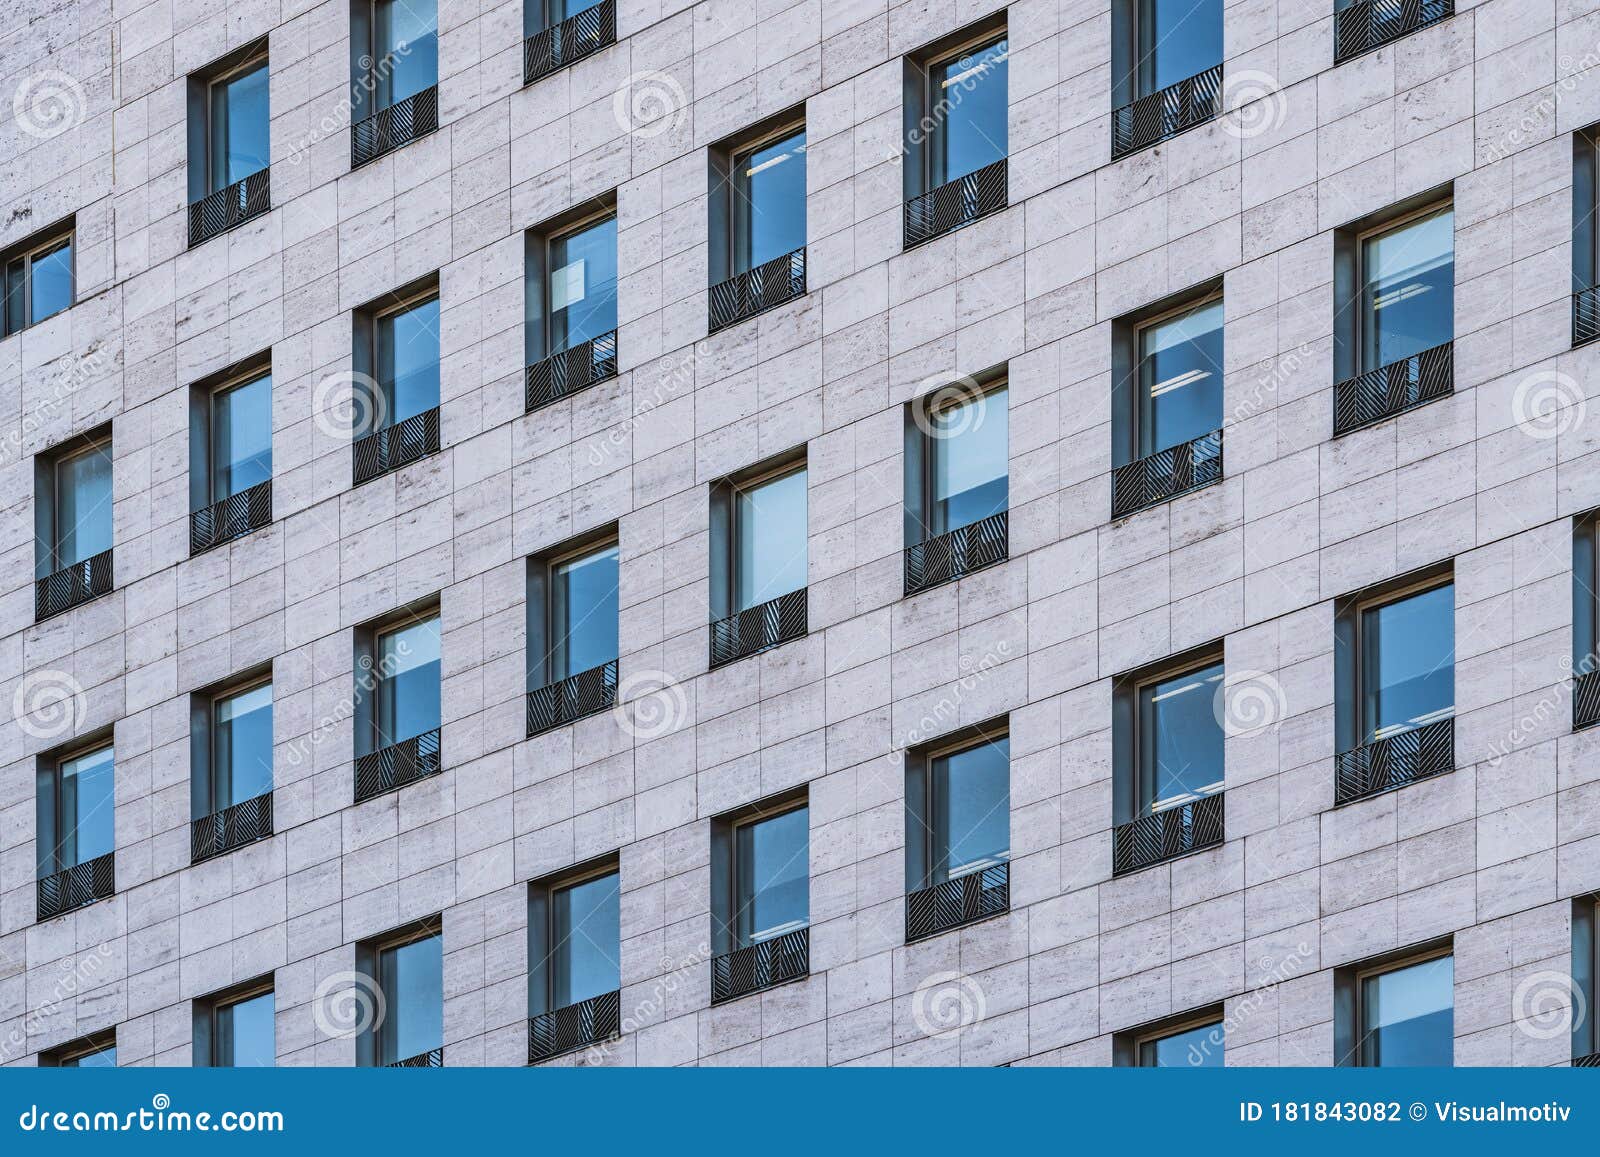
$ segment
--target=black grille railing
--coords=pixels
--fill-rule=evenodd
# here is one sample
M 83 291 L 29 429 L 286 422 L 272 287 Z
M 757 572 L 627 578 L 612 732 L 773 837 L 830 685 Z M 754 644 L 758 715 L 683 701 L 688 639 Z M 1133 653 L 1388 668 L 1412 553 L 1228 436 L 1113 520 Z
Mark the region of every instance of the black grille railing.
M 37 920 L 43 921 L 111 896 L 115 893 L 114 852 L 98 857 L 37 880 Z
M 718 1004 L 809 976 L 809 927 L 794 930 L 768 940 L 753 944 L 713 958 L 711 1004 Z
M 413 1067 L 443 1067 L 444 1049 L 441 1047 L 400 1060 L 387 1063 L 386 1067 L 404 1068 Z
M 911 595 L 959 578 L 1008 559 L 1008 511 L 1003 511 L 907 548 L 904 553 L 904 593 Z
M 267 480 L 191 513 L 191 555 L 198 554 L 270 524 L 272 520 L 271 480 Z
M 1571 1067 L 1600 1067 L 1600 1053 L 1594 1053 L 1575 1058 L 1571 1062 Z
M 353 483 L 357 486 L 417 461 L 440 450 L 440 410 L 435 408 L 411 416 L 400 422 L 363 436 L 353 442 Z
M 109 593 L 113 585 L 113 551 L 109 549 L 82 561 L 72 564 L 36 581 L 35 621 L 41 621 Z
M 611 709 L 615 704 L 618 681 L 618 662 L 614 660 L 528 692 L 526 697 L 527 735 L 531 737 L 581 718 Z
M 1222 843 L 1224 839 L 1224 793 L 1217 792 L 1117 825 L 1113 831 L 1113 874 L 1120 875 L 1133 872 Z
M 806 588 L 801 588 L 712 623 L 710 631 L 710 665 L 715 668 L 806 635 L 808 631 L 808 593 Z
M 710 289 L 708 327 L 712 333 L 804 296 L 806 292 L 806 250 L 802 248 L 771 260 L 719 283 Z
M 438 127 L 438 91 L 436 85 L 412 95 L 353 124 L 351 142 L 351 168 L 360 166 L 435 131 Z
M 1447 342 L 1401 360 L 1338 383 L 1334 392 L 1334 435 L 1341 435 L 1453 394 L 1453 343 Z
M 440 773 L 442 766 L 440 729 L 435 729 L 358 757 L 355 764 L 355 802 L 359 803 Z
M 195 863 L 224 854 L 273 835 L 273 797 L 270 791 L 191 822 L 191 860 Z
M 906 899 L 906 940 L 911 942 L 935 935 L 1007 912 L 1009 908 L 1009 864 L 1001 863 L 980 869 L 937 885 L 910 893 Z
M 1160 451 L 1117 468 L 1113 473 L 1112 518 L 1116 519 L 1220 481 L 1223 473 L 1222 429 Z
M 1218 65 L 1115 109 L 1113 113 L 1112 159 L 1116 160 L 1152 146 L 1212 120 L 1222 112 L 1223 66 Z
M 617 1038 L 621 1033 L 620 991 L 610 991 L 575 1004 L 540 1014 L 529 1019 L 529 1064 L 534 1064 L 590 1045 Z
M 1338 806 L 1452 771 L 1454 767 L 1454 719 L 1447 718 L 1384 738 L 1336 755 L 1335 802 Z
M 904 205 L 904 248 L 910 248 L 946 234 L 1008 207 L 1008 161 L 1004 158 L 907 201 Z
M 1588 727 L 1600 721 L 1600 670 L 1590 670 L 1575 677 L 1573 689 L 1573 729 Z
M 617 334 L 615 330 L 551 355 L 526 368 L 525 409 L 529 412 L 560 400 L 617 374 Z
M 1454 14 L 1454 0 L 1362 0 L 1334 13 L 1334 32 L 1335 40 L 1334 61 L 1336 65 L 1385 45 Z
M 214 191 L 189 205 L 189 246 L 194 247 L 268 211 L 270 207 L 270 169 L 263 168 L 226 187 Z
M 1600 287 L 1591 287 L 1573 294 L 1572 303 L 1572 346 L 1583 345 L 1600 337 Z
M 524 39 L 524 84 L 530 84 L 563 68 L 615 42 L 615 0 L 603 0 L 603 2 Z

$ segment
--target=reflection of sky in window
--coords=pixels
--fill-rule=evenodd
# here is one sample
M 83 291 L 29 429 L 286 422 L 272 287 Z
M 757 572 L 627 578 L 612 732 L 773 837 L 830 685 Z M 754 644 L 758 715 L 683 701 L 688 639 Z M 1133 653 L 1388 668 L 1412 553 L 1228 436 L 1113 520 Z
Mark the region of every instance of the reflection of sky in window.
M 620 988 L 620 894 L 618 874 L 614 872 L 556 891 L 551 898 L 554 921 L 555 953 L 552 996 L 552 1008 L 565 1007 Z
M 102 1068 L 112 1068 L 117 1066 L 117 1052 L 115 1044 L 106 1047 L 63 1060 L 59 1067 Z
M 1453 335 L 1453 212 L 1445 210 L 1368 239 L 1363 245 L 1363 269 L 1366 280 L 1364 311 L 1366 370 L 1388 365 L 1450 340 Z
M 611 216 L 553 240 L 550 245 L 549 300 L 551 354 L 592 340 L 617 328 L 617 229 L 615 216 Z
M 213 449 L 213 501 L 218 501 L 270 479 L 272 440 L 271 379 L 268 375 L 216 393 L 213 397 L 212 423 Z
M 735 272 L 742 272 L 804 247 L 806 218 L 805 207 L 806 175 L 805 133 L 801 132 L 734 158 L 734 211 L 739 230 Z
M 110 746 L 60 762 L 61 837 L 62 869 L 86 862 L 114 851 L 114 752 Z
M 739 826 L 736 830 L 736 925 L 740 946 L 761 942 L 805 925 L 808 920 L 808 845 L 809 831 L 808 808 L 802 807 L 772 817 Z
M 219 784 L 230 788 L 214 801 L 216 811 L 272 791 L 272 689 L 270 684 L 263 684 L 217 702 L 217 758 L 226 764 L 220 768 Z
M 1219 299 L 1199 306 L 1185 313 L 1146 327 L 1140 334 L 1143 355 L 1140 436 L 1140 455 L 1145 456 L 1195 439 L 1218 429 L 1222 423 L 1223 389 L 1223 305 Z
M 1448 717 L 1453 712 L 1454 602 L 1452 585 L 1447 584 L 1365 611 L 1362 617 L 1362 673 L 1366 715 L 1364 743 Z
M 40 322 L 69 307 L 73 300 L 72 242 L 68 240 L 44 253 L 33 257 L 31 265 L 31 309 L 30 324 Z
M 112 507 L 112 466 L 108 446 L 96 446 L 58 461 L 56 471 L 56 513 L 57 555 L 54 566 L 61 568 L 86 560 L 111 548 L 113 530 Z
M 552 672 L 552 679 L 560 679 L 608 663 L 618 656 L 618 548 L 614 545 L 559 565 L 556 569 L 556 623 L 558 670 Z
M 379 381 L 385 399 L 384 416 L 386 425 L 394 425 L 412 416 L 436 408 L 440 403 L 439 346 L 439 299 L 435 297 L 380 318 L 378 337 Z
M 1220 64 L 1223 59 L 1223 0 L 1141 0 L 1140 52 L 1143 66 L 1139 72 L 1146 79 L 1138 95 L 1148 95 Z
M 933 461 L 933 534 L 945 533 L 1005 510 L 1008 502 L 1008 390 L 1001 388 L 941 409 L 929 416 L 932 435 L 930 448 Z
M 420 1055 L 442 1046 L 442 950 L 440 937 L 436 935 L 384 951 L 383 987 L 387 1002 L 387 1020 L 382 1034 L 387 1045 L 382 1061 L 388 1063 Z
M 1367 978 L 1363 981 L 1362 1004 L 1364 1015 L 1363 1063 L 1376 1066 L 1450 1066 L 1453 1062 L 1453 957 L 1445 956 Z
M 425 0 L 390 0 L 378 5 L 376 14 L 374 68 L 379 74 L 377 92 L 379 108 L 397 103 L 436 84 L 438 75 L 436 5 Z
M 231 1055 L 224 1060 L 229 1067 L 273 1067 L 276 1062 L 275 1033 L 275 1000 L 273 992 L 269 991 L 234 1003 L 221 1010 L 230 1022 L 231 1036 Z
M 940 883 L 1009 859 L 1009 739 L 1003 737 L 933 760 L 933 789 L 934 883 Z
M 802 588 L 807 584 L 806 471 L 800 470 L 736 492 L 735 503 L 737 557 L 735 571 L 735 611 L 741 611 Z
M 1150 814 L 1222 790 L 1224 779 L 1224 735 L 1215 710 L 1216 695 L 1225 678 L 1223 665 L 1219 663 L 1152 684 L 1141 693 L 1142 753 L 1140 814 Z
M 264 63 L 218 84 L 213 89 L 213 131 L 223 134 L 223 140 L 212 140 L 212 191 L 228 186 L 268 166 L 269 120 L 269 69 Z
M 441 710 L 439 622 L 436 617 L 380 635 L 378 650 L 380 677 L 379 687 L 378 746 L 387 746 L 439 728 Z
M 933 68 L 928 116 L 935 126 L 932 131 L 934 167 L 931 183 L 935 186 L 953 181 L 1007 156 L 1007 40 L 1003 40 L 968 53 Z
M 1144 1067 L 1222 1067 L 1224 1063 L 1225 1035 L 1221 1022 L 1201 1025 L 1141 1043 L 1139 1063 Z

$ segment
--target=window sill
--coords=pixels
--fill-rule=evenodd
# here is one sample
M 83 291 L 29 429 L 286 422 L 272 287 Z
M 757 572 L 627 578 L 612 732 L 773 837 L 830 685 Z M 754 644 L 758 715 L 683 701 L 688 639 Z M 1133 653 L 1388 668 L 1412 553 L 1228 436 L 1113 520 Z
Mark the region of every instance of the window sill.
M 906 940 L 909 944 L 972 925 L 1009 912 L 1009 862 L 984 868 L 931 887 L 912 892 L 906 896 Z
M 712 982 L 711 1005 L 717 1005 L 806 978 L 809 974 L 809 926 L 715 957 L 712 962 Z
M 355 764 L 355 781 L 354 802 L 358 804 L 442 773 L 441 731 L 437 728 L 386 747 L 357 757 Z
M 1191 441 L 1174 446 L 1116 468 L 1112 477 L 1112 520 L 1116 521 L 1218 483 L 1223 477 L 1223 431 L 1219 429 Z
M 1336 755 L 1335 784 L 1335 807 L 1368 799 L 1452 772 L 1454 768 L 1454 719 L 1445 718 Z
M 1113 876 L 1127 875 L 1222 845 L 1225 840 L 1224 791 L 1212 794 L 1117 825 L 1113 830 Z
M 1219 63 L 1211 68 L 1120 107 L 1113 111 L 1111 158 L 1114 162 L 1160 144 L 1213 120 L 1222 112 L 1223 66 Z
M 530 1017 L 528 1021 L 529 1043 L 529 1065 L 536 1064 L 618 1038 L 621 1034 L 620 991 L 610 991 L 577 1003 Z

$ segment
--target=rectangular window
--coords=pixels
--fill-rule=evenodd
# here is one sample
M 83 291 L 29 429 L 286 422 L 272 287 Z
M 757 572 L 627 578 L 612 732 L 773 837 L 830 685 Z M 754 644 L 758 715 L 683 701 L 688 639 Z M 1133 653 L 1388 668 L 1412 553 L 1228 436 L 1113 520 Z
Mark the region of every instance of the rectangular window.
M 1139 1067 L 1223 1067 L 1225 1062 L 1225 1038 L 1222 1018 L 1213 1016 L 1198 1022 L 1141 1037 L 1137 1043 L 1137 1063 Z
M 1160 451 L 1198 439 L 1219 429 L 1223 423 L 1223 301 L 1214 298 L 1145 324 L 1138 330 L 1139 403 L 1135 422 L 1138 457 L 1145 458 Z
M 43 765 L 39 773 L 37 869 L 41 879 L 93 861 L 115 851 L 114 749 L 108 744 L 58 758 Z
M 809 809 L 803 804 L 789 810 L 740 822 L 733 827 L 732 892 L 733 909 L 730 922 L 735 949 L 760 944 L 809 925 Z
M 1009 738 L 1000 736 L 958 750 L 931 756 L 927 792 L 927 822 L 929 886 L 944 883 L 1010 860 Z
M 217 192 L 269 166 L 269 70 L 266 58 L 260 57 L 211 80 L 206 89 L 206 156 L 200 160 L 206 172 L 206 192 Z
M 611 213 L 551 237 L 548 243 L 545 327 L 548 343 L 547 355 L 558 353 L 613 332 L 617 327 L 617 223 L 615 213 Z
M 206 416 L 209 439 L 209 503 L 216 503 L 270 479 L 272 472 L 272 380 L 270 372 L 220 386 L 211 392 Z
M 388 108 L 438 83 L 437 5 L 429 0 L 375 0 L 372 15 L 372 43 L 370 76 L 377 109 Z
M 273 787 L 273 743 L 272 684 L 266 682 L 219 696 L 213 701 L 211 783 L 212 810 L 217 811 L 271 792 Z
M 1135 31 L 1137 46 L 1137 98 L 1152 94 L 1223 63 L 1223 0 L 1135 0 Z
M 50 489 L 48 537 L 40 543 L 40 577 L 82 562 L 111 549 L 113 536 L 112 451 L 109 439 L 94 439 L 53 458 L 46 483 Z
M 412 1062 L 418 1064 L 443 1046 L 443 1005 L 442 938 L 437 932 L 380 947 L 378 951 L 378 981 L 385 999 L 386 1015 L 377 1027 L 377 1064 L 386 1066 Z
M 1359 1024 L 1359 1065 L 1366 1067 L 1450 1067 L 1453 1063 L 1453 957 L 1447 954 L 1367 971 L 1356 977 Z
M 374 328 L 374 364 L 379 396 L 368 430 L 397 425 L 415 415 L 435 409 L 440 405 L 440 349 L 439 300 L 436 294 L 377 315 Z
M 551 571 L 549 641 L 549 683 L 604 665 L 618 657 L 618 619 L 619 611 L 618 546 L 612 543 L 554 564 Z
M 0 279 L 3 283 L 5 306 L 0 319 L 0 336 L 6 336 L 43 321 L 71 306 L 75 299 L 74 223 L 69 221 L 65 226 L 58 226 L 29 238 L 0 257 Z
M 731 181 L 732 273 L 736 275 L 806 247 L 806 138 L 804 128 L 733 154 L 730 173 Z
M 1596 1006 L 1597 982 L 1600 978 L 1600 913 L 1600 897 L 1589 895 L 1574 898 L 1572 902 L 1571 949 L 1571 1058 L 1575 1067 L 1600 1067 L 1600 1009 Z
M 1008 41 L 1003 34 L 931 61 L 928 70 L 925 102 L 928 145 L 926 189 L 932 190 L 1008 157 Z
M 1359 616 L 1361 744 L 1368 744 L 1453 716 L 1454 684 L 1454 611 L 1453 584 L 1449 582 L 1363 607 Z
M 927 453 L 928 535 L 940 536 L 1008 509 L 1008 390 L 1002 386 L 977 394 L 957 392 L 957 398 L 928 410 Z
M 549 960 L 550 1003 L 553 1008 L 567 1007 L 620 988 L 620 876 L 615 870 L 552 890 L 550 901 L 551 929 L 551 950 Z
M 117 1068 L 117 1051 L 115 1033 L 112 1031 L 76 1041 L 40 1056 L 39 1064 L 43 1067 Z
M 1453 252 L 1453 210 L 1447 205 L 1360 237 L 1360 371 L 1367 372 L 1402 361 L 1453 339 L 1454 279 Z
M 1137 816 L 1148 816 L 1224 790 L 1224 735 L 1216 707 L 1224 676 L 1223 664 L 1219 661 L 1145 684 L 1138 690 L 1138 777 L 1135 804 Z
M 256 985 L 232 995 L 216 998 L 197 1009 L 196 1036 L 196 1061 L 214 1067 L 274 1067 L 276 1063 L 275 994 L 269 983 L 266 987 Z
M 733 580 L 734 612 L 741 612 L 807 586 L 807 474 L 804 467 L 733 489 L 734 521 Z
M 377 688 L 374 749 L 381 749 L 439 728 L 441 724 L 440 624 L 437 614 L 383 631 L 377 635 L 375 650 Z

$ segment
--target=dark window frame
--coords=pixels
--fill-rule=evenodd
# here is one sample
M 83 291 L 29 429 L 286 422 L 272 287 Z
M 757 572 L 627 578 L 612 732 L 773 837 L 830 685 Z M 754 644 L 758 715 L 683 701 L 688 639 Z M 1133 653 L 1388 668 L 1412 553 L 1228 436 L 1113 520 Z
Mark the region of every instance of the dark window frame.
M 384 321 L 433 301 L 439 301 L 442 318 L 442 288 L 438 272 L 434 272 L 380 296 L 353 311 L 353 365 L 355 385 L 366 393 L 365 403 L 366 427 L 352 432 L 353 441 L 396 426 L 394 402 L 391 398 L 394 382 L 385 383 L 380 371 L 384 361 L 382 335 Z M 438 354 L 435 363 L 441 378 L 441 387 L 432 410 L 438 410 L 443 404 L 442 376 L 443 366 L 442 320 Z M 381 412 L 382 425 L 371 425 L 370 416 Z M 378 390 L 378 398 L 371 395 L 372 389 Z
M 1225 641 L 1212 640 L 1113 678 L 1113 820 L 1117 827 L 1152 814 L 1141 801 L 1145 778 L 1143 763 L 1146 753 L 1144 710 L 1142 704 L 1146 691 L 1154 685 L 1220 664 L 1226 676 Z M 1219 731 L 1226 733 L 1219 722 Z
M 215 415 L 216 399 L 222 394 L 272 376 L 271 347 L 192 383 L 190 391 L 190 511 L 200 511 L 233 495 L 219 495 L 216 482 L 217 458 Z M 269 381 L 269 410 L 271 394 Z
M 1574 675 L 1581 676 L 1600 669 L 1600 508 L 1576 515 L 1573 520 L 1573 601 L 1572 660 Z
M 960 378 L 953 379 L 951 386 L 938 388 L 907 401 L 904 414 L 904 547 L 909 548 L 932 540 L 959 528 L 937 528 L 936 513 L 937 440 L 925 431 L 935 414 L 976 400 L 981 395 L 986 401 L 1002 390 L 1007 391 L 1007 496 L 1006 513 L 1011 509 L 1011 412 L 1009 386 L 1009 363 L 1003 363 L 966 379 L 977 386 L 977 392 L 962 387 Z
M 1576 992 L 1574 1007 L 1577 1012 L 1571 1019 L 1571 1061 L 1589 1060 L 1587 1067 L 1600 1066 L 1600 1009 L 1596 1008 L 1596 996 L 1600 983 L 1600 894 L 1588 894 L 1572 898 L 1571 948 L 1570 975 Z
M 117 1029 L 114 1025 L 97 1032 L 80 1037 L 40 1053 L 37 1061 L 38 1067 L 75 1067 L 70 1063 L 109 1050 L 115 1050 L 117 1046 Z
M 270 972 L 264 975 L 193 1001 L 193 1020 L 194 1030 L 192 1060 L 193 1067 L 235 1067 L 220 1064 L 218 1058 L 224 1046 L 231 1046 L 232 1034 L 231 1018 L 224 1018 L 224 1013 L 239 1004 L 269 993 L 275 995 L 275 975 Z M 276 1002 L 274 1002 L 274 1039 L 276 1024 Z M 276 1062 L 276 1040 L 274 1040 L 274 1058 Z
M 709 185 L 708 284 L 712 286 L 751 270 L 748 231 L 741 229 L 741 221 L 747 220 L 748 209 L 742 215 L 739 206 L 750 199 L 740 191 L 748 186 L 748 178 L 740 178 L 740 158 L 807 131 L 806 109 L 803 104 L 766 118 L 708 149 Z M 809 224 L 806 199 L 803 194 L 801 205 L 802 218 Z
M 223 701 L 273 684 L 273 672 L 269 662 L 191 695 L 191 819 L 196 820 L 215 814 L 229 805 L 217 806 L 220 795 L 218 778 L 219 766 L 217 710 Z M 232 794 L 231 779 L 228 794 Z M 277 787 L 274 783 L 268 794 Z
M 619 589 L 621 561 L 619 523 L 612 522 L 585 532 L 548 549 L 528 557 L 526 583 L 526 688 L 531 691 L 580 672 L 565 670 L 564 640 L 556 637 L 558 582 L 557 576 L 560 566 L 611 548 L 618 548 Z
M 115 532 L 116 466 L 112 425 L 107 423 L 54 445 L 37 456 L 35 462 L 35 534 L 36 578 L 45 578 L 71 564 L 62 561 L 62 520 L 60 506 L 66 488 L 62 482 L 62 468 L 68 461 L 93 453 L 104 453 L 109 468 L 111 509 L 108 513 L 114 546 Z
M 1334 968 L 1334 993 L 1335 1063 L 1337 1067 L 1375 1067 L 1368 1063 L 1368 1034 L 1365 1025 L 1364 987 L 1366 981 L 1374 977 L 1454 956 L 1453 937 L 1443 937 L 1382 954 L 1378 956 Z M 1455 994 L 1452 982 L 1451 1000 L 1454 1009 Z
M 1112 108 L 1121 108 L 1162 91 L 1154 85 L 1154 50 L 1148 25 L 1153 22 L 1149 7 L 1153 0 L 1112 0 Z M 1209 67 L 1225 64 L 1226 46 L 1223 55 Z
M 802 472 L 807 473 L 805 542 L 808 581 L 799 590 L 809 589 L 811 490 L 810 486 L 808 444 L 802 444 L 723 478 L 712 484 L 710 515 L 710 621 L 717 622 L 741 612 L 736 606 L 738 596 L 740 544 L 738 525 L 738 497 L 762 485 Z
M 552 254 L 557 243 L 610 218 L 618 221 L 619 291 L 620 287 L 620 219 L 616 190 L 591 198 L 569 210 L 524 231 L 524 364 L 531 366 L 571 349 L 570 344 L 559 350 L 555 348 L 553 319 L 549 291 L 549 273 L 554 268 Z
M 0 296 L 5 303 L 0 312 L 0 338 L 8 337 L 49 319 L 33 320 L 34 263 L 52 255 L 65 245 L 70 247 L 69 276 L 71 283 L 70 299 L 65 307 L 49 316 L 54 317 L 66 312 L 78 303 L 78 247 L 76 233 L 75 213 L 30 235 L 0 254 Z
M 903 90 L 902 167 L 903 199 L 908 202 L 949 182 L 934 180 L 940 157 L 933 139 L 941 135 L 942 119 L 935 121 L 931 132 L 921 128 L 924 121 L 933 121 L 932 113 L 939 105 L 932 78 L 935 69 L 967 53 L 981 50 L 1009 37 L 1007 10 L 1002 9 L 993 15 L 961 29 L 903 57 Z M 1008 85 L 1007 102 L 1007 156 L 1010 156 Z
M 1145 1050 L 1147 1046 L 1176 1035 L 1197 1029 L 1214 1026 L 1221 1034 L 1221 1048 L 1226 1052 L 1226 1019 L 1224 1003 L 1218 1002 L 1211 1005 L 1190 1009 L 1127 1029 L 1113 1033 L 1113 1067 L 1156 1067 L 1146 1063 Z
M 528 1011 L 530 1018 L 568 1006 L 555 1004 L 556 976 L 556 959 L 560 949 L 556 941 L 555 914 L 555 897 L 559 892 L 612 875 L 617 876 L 619 896 L 621 892 L 621 867 L 619 854 L 613 851 L 530 883 L 528 899 L 529 941 Z M 621 939 L 619 934 L 618 953 L 621 958 Z
M 382 994 L 386 1006 L 392 1011 L 396 998 L 385 983 L 383 964 L 387 952 L 434 937 L 440 940 L 441 961 L 445 953 L 442 913 L 411 921 L 381 935 L 368 939 L 357 946 L 357 971 L 370 979 Z M 384 1017 L 381 1023 L 366 1025 L 356 1038 L 357 1067 L 383 1067 L 396 1061 L 410 1059 L 398 1056 L 387 1062 L 382 1059 L 396 1019 L 391 1015 Z M 439 994 L 441 1025 L 444 1019 L 445 997 L 442 988 Z M 444 1045 L 442 1031 L 439 1049 Z
M 404 740 L 382 741 L 380 700 L 382 693 L 380 638 L 396 631 L 434 619 L 439 622 L 441 696 L 443 679 L 444 630 L 441 598 L 436 594 L 426 596 L 357 627 L 354 634 L 354 677 L 357 681 L 354 696 L 354 721 L 355 753 L 358 757 L 374 753 Z M 370 686 L 360 686 L 364 673 L 370 676 Z
M 107 750 L 111 751 L 113 775 L 111 798 L 113 839 L 111 852 L 115 852 L 115 809 L 117 805 L 114 777 L 116 764 L 115 737 L 111 728 L 103 728 L 38 756 L 36 764 L 36 838 L 35 861 L 36 877 L 42 879 L 84 864 L 97 857 L 83 858 L 80 854 L 71 864 L 64 862 L 62 848 L 66 841 L 65 830 L 62 825 L 63 809 L 61 794 L 63 763 Z M 48 853 L 44 836 L 47 831 L 50 835 Z M 44 870 L 47 853 L 49 870 Z
M 1366 614 L 1416 595 L 1455 584 L 1454 567 L 1451 558 L 1343 596 L 1335 601 L 1335 710 L 1336 750 L 1341 753 L 1366 746 L 1367 696 L 1370 681 L 1363 639 Z M 1452 659 L 1452 681 L 1456 663 Z
M 1595 288 L 1600 279 L 1600 231 L 1596 218 L 1600 210 L 1600 123 L 1573 132 L 1574 167 L 1573 172 L 1573 275 L 1572 289 L 1574 293 Z
M 801 785 L 736 809 L 712 820 L 711 876 L 711 915 L 713 954 L 719 957 L 746 946 L 739 943 L 739 884 L 741 878 L 737 852 L 738 832 L 749 825 L 804 809 L 808 812 L 806 873 L 808 905 L 807 927 L 810 927 L 810 898 L 812 881 L 810 855 L 813 841 L 809 823 L 809 785 Z
M 218 132 L 216 105 L 220 87 L 259 68 L 269 68 L 269 102 L 267 131 L 270 147 L 270 63 L 268 38 L 262 37 L 229 53 L 188 77 L 189 111 L 188 200 L 192 204 L 233 184 L 219 178 L 217 171 Z M 270 162 L 262 169 L 270 169 Z
M 907 751 L 905 765 L 907 835 L 906 844 L 906 889 L 909 893 L 936 886 L 953 878 L 948 875 L 948 865 L 937 865 L 939 834 L 934 830 L 938 814 L 934 766 L 937 760 L 1010 739 L 1009 716 L 1000 716 L 985 722 L 961 728 Z M 1008 783 L 1007 829 L 1010 833 L 1010 772 L 1012 763 L 1008 749 L 1007 761 Z M 1011 863 L 1008 837 L 1008 853 L 1004 862 Z M 944 833 L 946 847 L 950 842 L 949 833 Z M 944 881 L 934 878 L 940 874 L 946 875 Z
M 1150 456 L 1142 451 L 1145 434 L 1143 412 L 1148 390 L 1144 358 L 1142 354 L 1144 335 L 1150 328 L 1216 301 L 1226 303 L 1224 279 L 1218 276 L 1163 297 L 1112 321 L 1113 383 L 1112 387 L 1113 469 Z M 1224 350 L 1226 346 L 1226 321 L 1224 317 Z M 1225 411 L 1222 425 L 1227 424 Z

